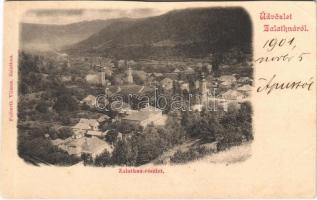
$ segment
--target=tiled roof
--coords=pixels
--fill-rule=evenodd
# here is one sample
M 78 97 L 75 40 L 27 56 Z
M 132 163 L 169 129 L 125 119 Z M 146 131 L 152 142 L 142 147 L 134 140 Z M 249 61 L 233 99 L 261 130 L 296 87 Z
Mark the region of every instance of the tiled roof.
M 70 155 L 74 154 L 81 155 L 79 154 L 84 153 L 95 154 L 102 153 L 102 151 L 106 150 L 110 152 L 113 150 L 110 144 L 109 144 L 103 140 L 100 139 L 96 137 L 86 138 L 88 137 L 84 137 L 77 139 L 73 139 L 69 141 L 65 142 L 67 141 L 65 139 L 64 144 L 60 145 L 60 149 L 61 148 L 67 151 Z
M 96 97 L 92 95 L 89 95 L 82 100 L 83 102 L 94 101 L 96 100 Z
M 160 113 L 162 112 L 158 109 L 150 106 L 145 108 L 144 108 L 138 111 L 130 113 L 130 114 L 124 117 L 122 118 L 126 120 L 137 121 L 143 121 L 149 118 L 153 115 L 155 115 Z
M 252 86 L 248 85 L 244 85 L 240 87 L 236 90 L 243 91 L 251 91 L 252 90 Z

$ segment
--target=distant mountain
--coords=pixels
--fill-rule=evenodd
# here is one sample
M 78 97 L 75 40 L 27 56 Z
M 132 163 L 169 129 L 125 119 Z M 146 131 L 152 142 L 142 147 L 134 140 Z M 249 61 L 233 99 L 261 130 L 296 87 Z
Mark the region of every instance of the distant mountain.
M 202 57 L 206 56 L 212 52 L 224 52 L 231 48 L 237 48 L 249 53 L 251 52 L 252 34 L 252 30 L 250 17 L 244 9 L 240 8 L 199 8 L 195 9 L 175 10 L 159 16 L 152 17 L 130 21 L 122 21 L 111 24 L 85 40 L 78 43 L 65 50 L 72 54 L 95 54 L 120 58 L 142 58 L 183 56 L 184 57 Z
M 125 19 L 113 19 L 109 20 L 98 20 L 86 21 L 75 23 L 63 25 L 41 24 L 21 23 L 20 42 L 21 45 L 20 48 L 25 50 L 44 51 L 54 50 L 58 50 L 68 45 L 71 45 L 79 42 L 98 32 L 104 28 L 115 22 L 121 21 Z

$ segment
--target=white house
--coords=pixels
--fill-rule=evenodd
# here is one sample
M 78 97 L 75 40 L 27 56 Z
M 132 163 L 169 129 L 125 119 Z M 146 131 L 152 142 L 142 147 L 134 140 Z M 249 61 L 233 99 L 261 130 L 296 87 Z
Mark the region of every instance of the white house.
M 164 79 L 160 81 L 162 87 L 167 90 L 171 90 L 173 87 L 173 80 L 169 78 L 164 78 Z
M 237 87 L 237 91 L 245 92 L 249 92 L 252 91 L 252 86 L 248 85 L 244 85 L 242 86 L 238 88 Z
M 242 100 L 246 98 L 247 96 L 244 94 L 238 91 L 234 90 L 229 90 L 224 93 L 220 96 L 226 100 Z
M 103 153 L 106 149 L 109 153 L 112 153 L 113 149 L 113 147 L 109 144 L 103 140 L 93 136 L 94 137 L 88 138 L 89 137 L 84 137 L 77 139 L 64 140 L 63 142 L 57 144 L 58 147 L 66 151 L 70 155 L 75 155 L 80 157 L 83 153 L 85 153 L 91 155 L 93 159 L 94 158 L 99 155 Z
M 248 96 L 249 96 L 252 90 L 252 86 L 248 85 L 244 85 L 242 86 L 238 88 L 237 87 L 237 91 L 238 91 Z
M 166 121 L 166 116 L 163 115 L 161 110 L 160 109 L 149 106 L 148 107 L 138 110 L 140 111 L 133 112 L 122 118 L 122 121 L 139 125 L 143 127 L 145 127 L 150 124 L 152 123 L 155 125 L 164 125 Z
M 99 122 L 95 119 L 87 119 L 81 118 L 79 122 L 75 125 L 72 128 L 72 129 L 74 133 L 73 138 L 77 138 L 76 139 L 83 137 L 87 132 L 88 131 L 98 131 L 99 129 Z
M 101 84 L 101 76 L 98 74 L 90 74 L 86 75 L 85 80 L 88 82 L 86 83 L 97 85 L 97 84 Z
M 235 76 L 231 75 L 222 75 L 224 76 L 220 76 L 218 79 L 219 81 L 224 82 L 231 82 L 232 83 L 236 82 L 236 80 Z
M 91 108 L 95 107 L 96 105 L 96 97 L 92 95 L 88 95 L 88 96 L 84 98 L 84 99 L 80 101 L 81 104 L 85 104 L 89 106 Z

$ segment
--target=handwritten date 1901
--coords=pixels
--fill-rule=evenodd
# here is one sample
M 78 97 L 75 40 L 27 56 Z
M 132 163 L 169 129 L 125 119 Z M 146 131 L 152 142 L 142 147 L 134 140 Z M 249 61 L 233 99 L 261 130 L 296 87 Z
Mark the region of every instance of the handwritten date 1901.
M 290 38 L 292 39 L 284 39 L 286 38 L 279 39 L 275 38 L 269 39 L 264 43 L 263 48 L 267 50 L 268 52 L 273 50 L 274 48 L 279 47 L 287 46 L 292 48 L 293 50 L 296 47 L 295 42 L 295 37 Z
M 287 51 L 286 49 L 286 52 L 281 54 L 273 55 L 270 54 L 265 56 L 261 56 L 255 59 L 255 63 L 280 62 L 287 62 L 296 61 L 301 62 L 305 58 L 307 54 L 311 54 L 308 52 L 303 52 Z M 263 48 L 265 49 L 267 53 L 275 52 L 273 50 L 277 48 L 280 48 L 285 47 L 288 49 L 294 50 L 296 46 L 295 41 L 295 37 L 293 37 L 288 39 L 284 38 L 274 38 L 266 40 L 266 41 L 262 47 Z

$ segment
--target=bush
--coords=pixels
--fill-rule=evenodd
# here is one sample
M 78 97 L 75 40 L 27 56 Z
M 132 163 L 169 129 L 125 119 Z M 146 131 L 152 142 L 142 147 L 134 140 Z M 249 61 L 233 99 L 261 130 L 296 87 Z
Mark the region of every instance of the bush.
M 91 155 L 87 153 L 82 153 L 81 155 L 81 159 L 82 159 L 85 166 L 88 165 L 94 164 L 93 163 L 93 159 Z
M 61 121 L 63 125 L 67 126 L 71 124 L 71 120 L 69 116 L 62 116 L 60 117 L 60 121 Z
M 70 156 L 67 152 L 62 150 L 57 147 L 52 145 L 50 141 L 42 138 L 42 137 L 32 139 L 24 137 L 20 135 L 18 139 L 18 152 L 19 156 L 23 158 L 26 161 L 30 162 L 34 164 L 40 163 L 58 165 L 72 165 L 78 162 L 79 160 L 80 159 L 75 156 Z
M 70 130 L 72 129 L 68 127 L 65 127 L 61 128 L 58 132 L 58 138 L 63 139 L 65 139 L 71 137 L 73 134 L 72 130 Z
M 200 147 L 200 146 L 196 148 L 192 148 L 187 151 L 184 152 L 179 150 L 171 157 L 171 162 L 174 163 L 185 163 L 191 161 L 196 160 L 203 157 L 204 156 L 210 152 L 204 147 Z
M 94 163 L 94 165 L 99 166 L 107 166 L 112 164 L 111 154 L 106 150 L 104 150 L 106 151 L 96 157 Z
M 185 162 L 191 161 L 197 158 L 199 154 L 198 152 L 192 150 L 190 151 L 183 152 L 179 150 L 171 157 L 171 162 L 174 163 L 187 163 Z
M 44 102 L 40 102 L 36 105 L 35 109 L 40 112 L 43 113 L 47 113 L 48 111 L 48 104 Z
M 138 151 L 137 146 L 131 144 L 133 144 L 133 143 L 129 141 L 125 140 L 126 141 L 118 141 L 115 145 L 114 151 L 113 151 L 111 159 L 113 164 L 123 165 L 134 166 L 137 164 Z
M 57 129 L 51 128 L 50 128 L 48 132 L 49 135 L 52 140 L 54 140 L 58 138 L 58 131 L 55 130 Z

